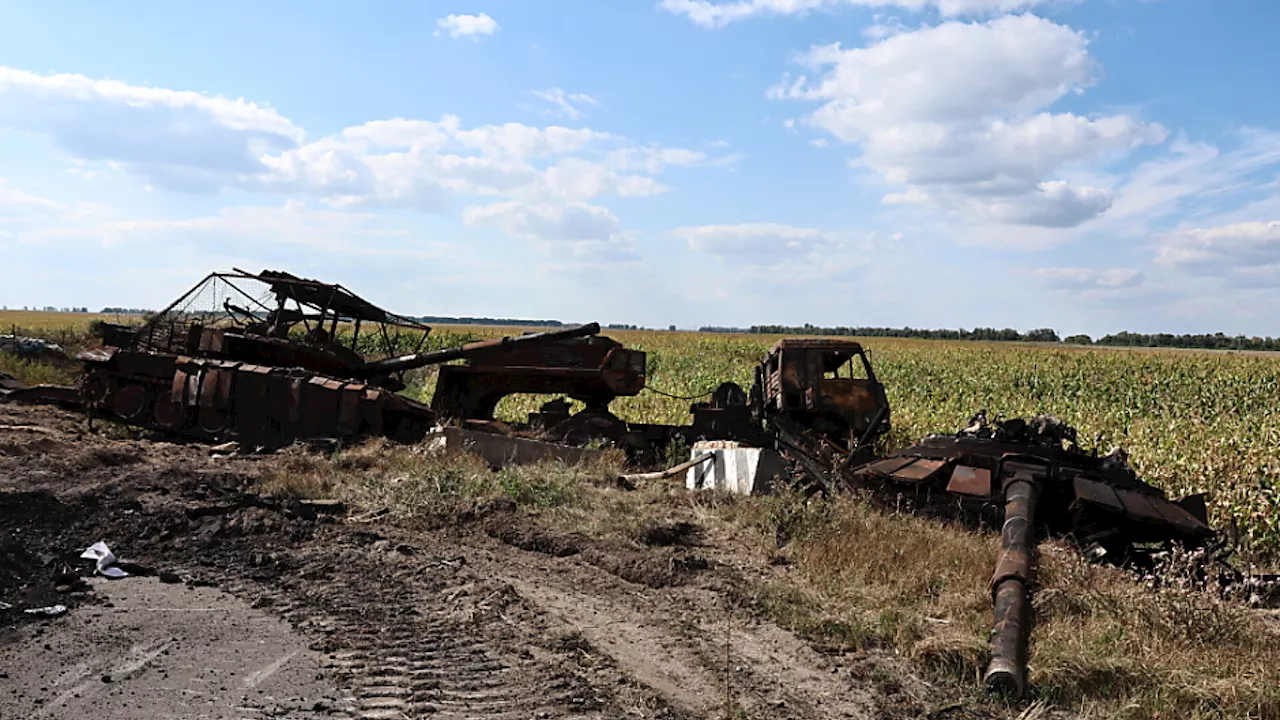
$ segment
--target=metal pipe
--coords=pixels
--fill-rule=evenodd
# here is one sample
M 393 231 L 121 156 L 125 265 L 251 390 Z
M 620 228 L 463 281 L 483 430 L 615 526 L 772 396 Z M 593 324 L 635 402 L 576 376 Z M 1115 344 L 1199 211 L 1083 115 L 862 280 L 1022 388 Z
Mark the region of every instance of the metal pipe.
M 707 453 L 662 471 L 623 475 L 619 476 L 619 480 L 634 482 L 640 481 L 663 480 L 680 474 L 715 457 L 715 453 Z
M 361 372 L 365 375 L 371 376 L 417 368 L 464 358 L 481 351 L 516 344 L 581 337 L 599 334 L 600 328 L 599 323 L 594 323 L 539 333 L 474 342 L 457 347 L 423 353 L 407 355 L 368 363 Z
M 1027 647 L 1030 629 L 1030 588 L 1034 573 L 1035 515 L 1039 486 L 1035 475 L 1044 469 L 1031 466 L 1005 464 L 1005 509 L 1002 533 L 1002 551 L 991 582 L 994 617 L 990 646 L 991 659 L 984 675 L 984 684 L 988 691 L 1012 698 L 1021 698 L 1026 692 Z

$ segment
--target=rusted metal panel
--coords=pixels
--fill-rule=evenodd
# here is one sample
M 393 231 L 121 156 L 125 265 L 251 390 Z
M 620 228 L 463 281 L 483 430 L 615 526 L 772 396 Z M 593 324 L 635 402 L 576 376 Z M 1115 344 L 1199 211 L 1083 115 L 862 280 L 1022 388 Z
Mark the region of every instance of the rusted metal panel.
M 1177 528 L 1188 535 L 1193 535 L 1210 531 L 1208 526 L 1179 505 L 1160 498 L 1146 498 L 1159 513 L 1167 523 Z
M 233 406 L 233 388 L 240 363 L 227 363 L 221 367 L 217 377 L 218 384 L 214 394 L 214 407 L 223 410 L 231 410 Z
M 218 395 L 220 387 L 220 376 L 226 371 L 214 366 L 205 366 L 200 374 L 199 396 L 198 405 L 203 408 L 214 408 L 220 406 Z
M 1164 523 L 1166 518 L 1152 504 L 1146 495 L 1128 490 L 1117 490 L 1116 493 L 1122 504 L 1126 513 L 1133 517 L 1147 522 Z
M 179 367 L 175 371 L 171 384 L 170 391 L 170 400 L 172 403 L 185 404 L 185 396 L 188 385 L 188 373 L 185 367 Z
M 200 398 L 201 377 L 204 372 L 203 368 L 197 367 L 193 367 L 187 372 L 186 383 L 186 387 L 184 392 L 185 404 L 188 407 L 198 407 Z
M 382 392 L 374 388 L 366 388 L 363 393 L 361 408 L 365 424 L 372 432 L 380 434 L 384 431 L 384 421 L 383 408 L 385 404 L 385 399 Z
M 991 483 L 991 473 L 989 469 L 957 464 L 953 470 L 946 489 L 949 492 L 967 495 L 986 497 L 991 495 L 992 490 Z
M 336 429 L 342 435 L 352 435 L 357 433 L 360 427 L 361 415 L 361 402 L 364 395 L 364 385 L 357 383 L 344 384 L 340 391 L 340 398 Z
M 919 458 L 913 457 L 896 457 L 872 463 L 868 468 L 872 473 L 882 476 L 887 476 L 891 475 L 900 469 L 916 461 Z
M 301 398 L 300 421 L 305 432 L 312 435 L 322 435 L 333 431 L 337 421 L 338 401 L 338 390 L 329 387 L 332 379 L 320 377 L 311 377 L 302 386 Z
M 1116 493 L 1109 485 L 1084 478 L 1077 477 L 1073 482 L 1073 487 L 1076 498 L 1080 501 L 1101 507 L 1114 512 L 1124 512 L 1124 507 Z
M 893 480 L 908 482 L 926 482 L 939 475 L 951 465 L 949 460 L 919 459 L 895 471 L 891 475 Z
M 105 347 L 96 347 L 86 349 L 77 354 L 77 359 L 86 363 L 105 364 L 110 362 L 121 349 L 113 346 L 107 346 Z

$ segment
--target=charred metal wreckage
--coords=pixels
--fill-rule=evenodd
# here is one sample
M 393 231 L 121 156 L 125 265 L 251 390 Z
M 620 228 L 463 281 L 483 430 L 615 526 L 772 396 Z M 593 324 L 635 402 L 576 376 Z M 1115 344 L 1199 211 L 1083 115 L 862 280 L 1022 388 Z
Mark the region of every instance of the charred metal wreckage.
M 1018 697 L 1026 691 L 1026 659 L 1037 540 L 1049 534 L 1071 538 L 1088 559 L 1141 564 L 1154 548 L 1206 546 L 1213 538 L 1202 495 L 1172 501 L 1137 477 L 1121 450 L 1102 456 L 1080 449 L 1074 429 L 1053 418 L 991 422 L 982 412 L 955 435 L 936 435 L 886 456 L 881 445 L 890 428 L 888 401 L 864 348 L 850 339 L 782 339 L 756 368 L 751 389 L 727 382 L 691 407 L 692 423 L 683 426 L 627 423 L 608 410 L 612 401 L 647 389 L 647 355 L 600 335 L 598 323 L 425 351 L 430 328 L 410 318 L 389 313 L 340 286 L 269 270 L 257 273 L 213 273 L 141 327 L 103 326 L 103 344 L 80 353 L 84 371 L 78 386 L 27 386 L 0 376 L 0 399 L 81 405 L 89 414 L 193 439 L 270 446 L 298 439 L 379 435 L 411 443 L 442 422 L 493 432 L 520 431 L 540 439 L 572 443 L 603 440 L 624 448 L 633 459 L 651 459 L 672 441 L 729 440 L 778 451 L 792 464 L 792 481 L 829 493 L 856 487 L 885 502 L 908 502 L 918 513 L 987 518 L 1002 527 L 1002 548 L 991 582 L 994 622 L 985 684 L 991 690 Z M 496 406 L 506 396 L 519 393 L 560 394 L 516 429 L 495 419 Z M 429 405 L 401 395 L 409 371 L 438 365 L 436 386 Z M 583 405 L 575 414 L 567 398 Z

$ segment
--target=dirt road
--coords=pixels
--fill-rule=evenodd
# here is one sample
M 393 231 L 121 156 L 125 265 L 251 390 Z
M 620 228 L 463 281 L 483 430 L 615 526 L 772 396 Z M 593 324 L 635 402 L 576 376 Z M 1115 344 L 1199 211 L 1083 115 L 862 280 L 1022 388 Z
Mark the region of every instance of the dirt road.
M 0 407 L 0 599 L 16 607 L 0 612 L 0 718 L 53 717 L 311 718 L 332 716 L 360 718 L 859 718 L 916 716 L 934 705 L 929 686 L 902 674 L 885 684 L 883 658 L 821 654 L 796 636 L 739 608 L 743 572 L 754 572 L 714 539 L 688 547 L 623 547 L 537 527 L 505 503 L 491 503 L 469 518 L 435 530 L 351 518 L 248 492 L 260 474 L 261 459 L 211 457 L 208 448 L 87 435 L 78 416 L 44 408 Z M 122 580 L 84 579 L 91 568 L 77 554 L 98 539 L 107 542 L 136 574 Z M 70 608 L 61 617 L 34 619 L 18 611 L 58 603 Z

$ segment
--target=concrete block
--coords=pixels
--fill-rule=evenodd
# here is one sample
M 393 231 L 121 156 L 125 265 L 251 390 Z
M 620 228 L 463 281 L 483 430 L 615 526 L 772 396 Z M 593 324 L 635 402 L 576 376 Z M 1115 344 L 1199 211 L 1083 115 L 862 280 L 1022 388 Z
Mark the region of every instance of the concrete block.
M 475 431 L 452 427 L 434 429 L 424 440 L 428 447 L 438 451 L 451 450 L 465 451 L 477 454 L 495 469 L 510 465 L 519 465 L 532 463 L 547 459 L 559 460 L 571 465 L 599 455 L 600 451 L 568 446 L 528 439 Z
M 786 476 L 787 464 L 780 454 L 773 450 L 746 446 L 730 441 L 706 441 L 695 443 L 691 451 L 691 459 L 711 452 L 715 458 L 691 468 L 686 475 L 686 487 L 691 490 L 717 488 L 740 494 L 749 495 L 770 494 L 775 483 Z

